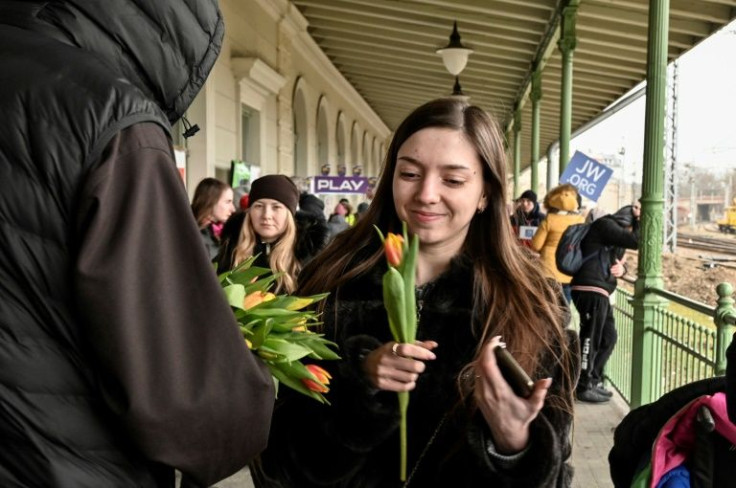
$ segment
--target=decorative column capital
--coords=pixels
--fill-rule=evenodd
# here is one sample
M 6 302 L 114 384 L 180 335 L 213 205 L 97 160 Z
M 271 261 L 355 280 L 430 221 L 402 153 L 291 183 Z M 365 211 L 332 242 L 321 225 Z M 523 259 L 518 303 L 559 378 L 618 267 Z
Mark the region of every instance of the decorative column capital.
M 531 86 L 530 97 L 533 102 L 538 102 L 542 97 L 542 73 L 540 69 L 536 69 L 532 72 L 531 81 Z
M 571 53 L 576 47 L 577 40 L 576 37 L 576 19 L 578 8 L 578 1 L 572 0 L 562 9 L 561 16 L 561 33 L 560 38 L 558 41 L 558 47 L 563 54 Z
M 515 135 L 519 133 L 522 130 L 521 111 L 517 106 L 517 108 L 514 113 L 513 128 Z

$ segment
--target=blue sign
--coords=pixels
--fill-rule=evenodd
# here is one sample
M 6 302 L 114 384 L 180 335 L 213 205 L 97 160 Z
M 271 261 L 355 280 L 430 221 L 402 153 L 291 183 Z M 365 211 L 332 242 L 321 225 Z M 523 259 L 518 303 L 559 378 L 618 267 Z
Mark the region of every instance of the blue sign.
M 313 179 L 313 192 L 317 194 L 364 194 L 368 188 L 368 178 L 356 176 L 315 176 Z
M 593 201 L 597 201 L 601 195 L 604 188 L 613 173 L 612 169 L 589 157 L 582 152 L 576 151 L 560 178 L 560 183 L 569 183 L 576 187 L 581 195 Z

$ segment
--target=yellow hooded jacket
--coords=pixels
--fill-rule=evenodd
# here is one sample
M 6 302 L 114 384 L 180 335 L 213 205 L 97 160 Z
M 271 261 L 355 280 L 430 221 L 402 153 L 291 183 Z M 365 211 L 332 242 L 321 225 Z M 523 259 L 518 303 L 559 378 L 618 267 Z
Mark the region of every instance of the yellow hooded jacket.
M 555 257 L 556 250 L 561 237 L 568 226 L 584 222 L 583 215 L 574 213 L 577 209 L 577 191 L 569 185 L 564 185 L 559 191 L 551 190 L 545 202 L 548 209 L 557 209 L 558 213 L 550 212 L 540 225 L 532 240 L 531 245 L 534 250 L 540 253 L 542 261 L 549 275 L 562 284 L 569 284 L 572 277 L 562 273 L 557 269 Z

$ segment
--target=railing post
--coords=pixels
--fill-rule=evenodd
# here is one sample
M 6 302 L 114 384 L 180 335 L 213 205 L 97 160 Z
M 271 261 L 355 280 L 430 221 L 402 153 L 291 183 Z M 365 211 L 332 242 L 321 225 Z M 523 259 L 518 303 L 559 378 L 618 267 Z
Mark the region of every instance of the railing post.
M 736 323 L 736 309 L 734 309 L 733 288 L 731 284 L 725 282 L 718 285 L 716 289 L 718 296 L 717 306 L 714 321 L 717 329 L 716 344 L 716 375 L 725 375 L 727 362 L 726 359 L 726 349 L 730 343 L 733 325 Z

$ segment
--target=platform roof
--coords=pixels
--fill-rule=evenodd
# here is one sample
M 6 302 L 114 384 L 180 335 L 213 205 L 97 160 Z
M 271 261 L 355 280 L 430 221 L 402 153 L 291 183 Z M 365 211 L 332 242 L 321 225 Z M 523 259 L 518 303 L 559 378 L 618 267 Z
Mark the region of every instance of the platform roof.
M 462 88 L 472 102 L 495 114 L 506 128 L 512 123 L 516 104 L 522 107 L 522 167 L 529 166 L 531 157 L 531 103 L 529 99 L 531 76 L 536 62 L 543 66 L 541 111 L 541 156 L 559 137 L 559 118 L 561 75 L 561 53 L 556 47 L 560 32 L 560 14 L 564 0 L 292 0 L 309 22 L 309 31 L 320 47 L 390 128 L 394 129 L 410 110 L 427 100 L 451 94 L 454 79 L 445 69 L 435 50 L 447 44 L 453 23 L 457 21 L 463 44 L 475 49 L 460 77 Z M 574 55 L 572 130 L 580 128 L 594 119 L 606 108 L 646 78 L 649 0 L 580 0 L 577 18 L 577 45 Z M 670 0 L 669 58 L 674 60 L 736 18 L 736 0 Z

